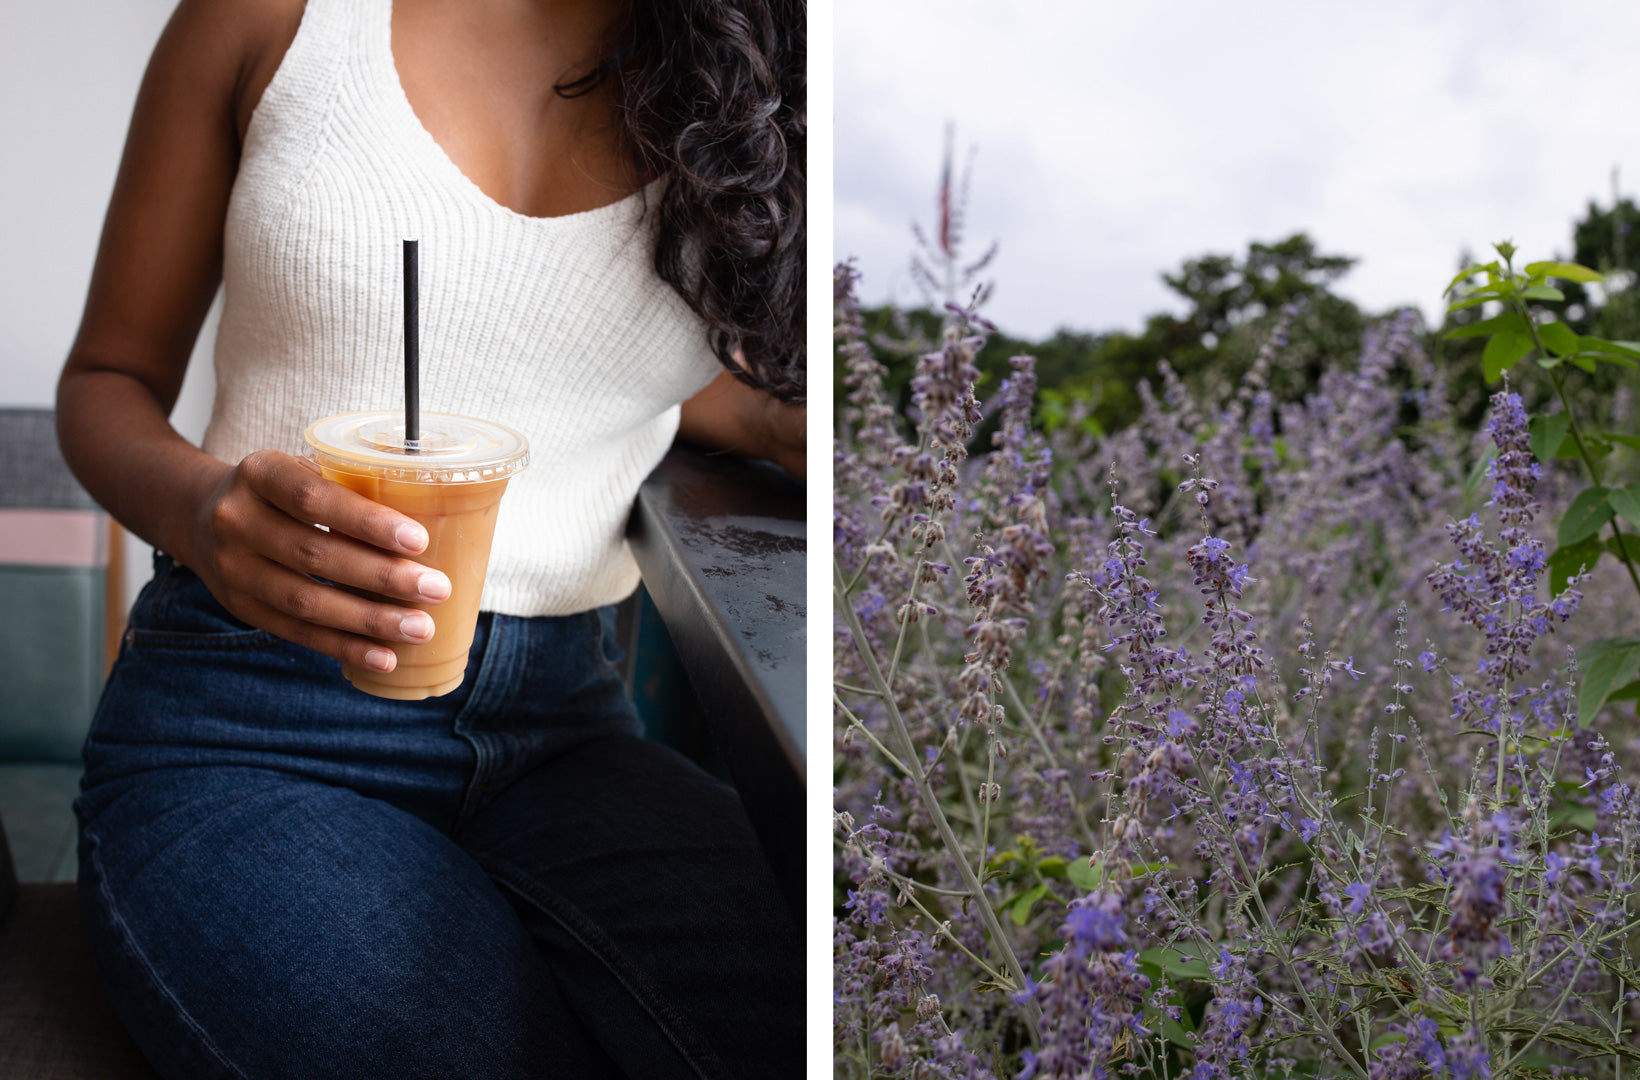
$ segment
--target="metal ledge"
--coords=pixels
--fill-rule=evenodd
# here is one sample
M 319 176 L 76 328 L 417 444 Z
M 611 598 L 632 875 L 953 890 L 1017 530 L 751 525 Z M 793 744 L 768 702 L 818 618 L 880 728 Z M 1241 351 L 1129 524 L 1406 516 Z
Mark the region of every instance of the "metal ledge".
M 706 717 L 713 746 L 729 771 L 790 905 L 800 913 L 803 893 L 803 796 L 806 774 L 806 531 L 804 486 L 776 466 L 676 445 L 641 487 L 626 533 L 647 589 L 668 631 Z

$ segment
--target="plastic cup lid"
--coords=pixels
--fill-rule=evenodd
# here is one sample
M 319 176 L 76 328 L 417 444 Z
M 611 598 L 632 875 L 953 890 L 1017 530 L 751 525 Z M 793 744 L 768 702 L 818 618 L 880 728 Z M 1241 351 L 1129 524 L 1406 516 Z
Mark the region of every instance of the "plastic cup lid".
M 468 483 L 505 478 L 522 470 L 528 463 L 528 441 L 522 433 L 501 424 L 458 415 L 423 412 L 420 417 L 421 436 L 413 450 L 406 441 L 403 413 L 398 409 L 338 414 L 312 423 L 303 434 L 312 459 L 344 471 L 424 483 Z

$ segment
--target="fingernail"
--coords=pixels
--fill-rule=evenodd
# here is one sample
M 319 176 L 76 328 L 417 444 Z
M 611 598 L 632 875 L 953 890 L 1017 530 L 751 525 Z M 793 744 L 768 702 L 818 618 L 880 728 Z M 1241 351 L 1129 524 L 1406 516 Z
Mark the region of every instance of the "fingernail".
M 395 665 L 396 655 L 387 649 L 369 649 L 363 658 L 366 666 L 383 673 L 390 672 Z
M 414 553 L 418 553 L 425 549 L 429 541 L 428 535 L 425 529 L 415 522 L 404 522 L 399 525 L 395 532 L 395 542 L 404 550 Z
M 424 598 L 429 600 L 440 601 L 447 599 L 451 593 L 451 584 L 446 576 L 438 572 L 429 572 L 421 575 L 418 580 L 418 593 Z
M 432 636 L 434 627 L 431 618 L 424 613 L 414 612 L 403 617 L 401 621 L 401 634 L 407 638 L 420 641 L 424 641 Z

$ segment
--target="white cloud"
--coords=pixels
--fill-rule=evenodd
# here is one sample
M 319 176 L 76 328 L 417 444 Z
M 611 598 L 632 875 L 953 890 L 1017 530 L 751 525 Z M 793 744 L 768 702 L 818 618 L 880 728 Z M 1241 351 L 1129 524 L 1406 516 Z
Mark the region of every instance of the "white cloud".
M 867 299 L 916 299 L 907 274 L 911 219 L 931 221 L 945 123 L 956 121 L 959 143 L 977 146 L 969 222 L 972 249 L 999 238 L 993 317 L 1016 332 L 1043 335 L 1055 327 L 1136 328 L 1148 313 L 1176 306 L 1157 276 L 1190 256 L 1307 230 L 1327 250 L 1361 257 L 1342 290 L 1373 310 L 1413 302 L 1433 316 L 1461 248 L 1479 252 L 1506 235 L 1534 258 L 1569 250 L 1571 223 L 1592 199 L 1609 203 L 1612 166 L 1640 185 L 1640 125 L 1632 120 L 1632 42 L 1640 38 L 1640 6 L 1617 2 L 1527 6 L 1514 3 L 1317 2 L 985 3 L 978 0 L 839 0 L 836 11 L 836 252 L 859 257 Z

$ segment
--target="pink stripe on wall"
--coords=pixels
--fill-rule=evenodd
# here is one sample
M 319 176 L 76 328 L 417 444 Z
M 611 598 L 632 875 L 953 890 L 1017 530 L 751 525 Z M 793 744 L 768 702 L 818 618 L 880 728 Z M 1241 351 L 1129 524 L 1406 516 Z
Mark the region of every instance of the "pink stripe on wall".
M 0 565 L 85 568 L 107 566 L 106 516 L 96 511 L 0 509 Z

